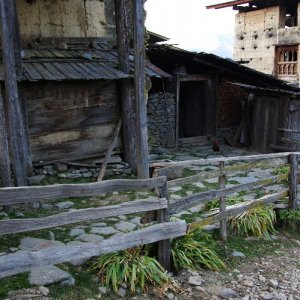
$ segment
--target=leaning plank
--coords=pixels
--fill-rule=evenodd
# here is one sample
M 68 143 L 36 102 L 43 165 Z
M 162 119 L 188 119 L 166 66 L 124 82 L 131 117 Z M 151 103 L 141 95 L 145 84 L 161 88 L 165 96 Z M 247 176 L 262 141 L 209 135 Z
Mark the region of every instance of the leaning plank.
M 184 221 L 178 221 L 176 222 L 171 222 L 158 224 L 120 236 L 93 243 L 86 243 L 79 245 L 71 245 L 56 247 L 35 252 L 26 251 L 7 255 L 0 257 L 0 278 L 24 272 L 29 271 L 34 267 L 37 267 L 52 264 L 57 264 L 69 261 L 71 259 L 78 259 L 89 258 L 107 253 L 119 251 L 137 246 L 156 242 L 162 240 L 178 237 L 186 234 L 187 226 Z
M 299 133 L 300 135 L 300 130 L 287 129 L 283 128 L 278 128 L 277 130 L 279 131 L 291 133 Z
M 97 181 L 102 181 L 104 177 L 107 167 L 109 160 L 112 155 L 114 149 L 121 129 L 122 124 L 122 120 L 121 118 L 118 122 L 117 126 L 115 129 L 113 136 L 112 141 L 106 153 L 104 161 L 100 169 Z
M 278 153 L 264 154 L 258 155 L 244 156 L 228 157 L 224 157 L 208 159 L 190 160 L 184 161 L 170 162 L 166 162 L 152 163 L 151 166 L 153 168 L 158 168 L 174 166 L 182 166 L 203 165 L 211 164 L 215 163 L 216 164 L 220 162 L 221 161 L 227 162 L 236 161 L 242 161 L 259 160 L 263 159 L 280 158 L 286 157 L 290 155 L 292 153 L 288 152 L 283 152 L 285 153 Z M 295 153 L 300 155 L 300 152 Z
M 21 203 L 28 203 L 46 200 L 51 200 L 65 198 L 79 197 L 96 196 L 100 194 L 115 191 L 134 189 L 150 189 L 162 187 L 164 185 L 166 178 L 164 177 L 158 177 L 145 180 L 109 180 L 101 182 L 82 184 L 68 184 L 56 185 L 42 186 L 7 188 L 0 189 L 0 205 L 10 205 Z
M 211 201 L 214 199 L 234 193 L 266 185 L 278 182 L 288 178 L 288 174 L 282 174 L 277 176 L 266 178 L 261 179 L 253 182 L 237 185 L 226 189 L 214 190 L 202 193 L 192 195 L 182 199 L 178 200 L 170 205 L 170 214 L 176 214 L 187 209 L 202 203 L 206 203 Z
M 219 222 L 219 221 L 234 217 L 240 214 L 253 208 L 258 207 L 264 205 L 270 204 L 277 201 L 282 198 L 288 196 L 288 189 L 285 189 L 275 194 L 269 195 L 267 195 L 257 200 L 252 201 L 246 204 L 228 209 L 219 213 L 215 215 L 199 221 L 193 222 L 190 226 L 191 228 L 201 226 L 199 227 L 205 226 Z
M 288 157 L 283 157 L 285 158 L 275 159 L 261 160 L 256 162 L 252 162 L 248 163 L 225 167 L 223 173 L 225 175 L 231 175 L 238 172 L 247 172 L 251 170 L 252 168 L 257 167 L 263 167 L 267 166 L 272 165 L 272 166 L 280 164 L 284 164 L 288 162 Z M 175 187 L 185 184 L 190 184 L 196 182 L 202 181 L 206 179 L 215 178 L 219 176 L 220 174 L 219 170 L 215 170 L 217 171 L 205 171 L 192 176 L 181 178 L 176 179 L 174 180 L 168 181 L 168 188 Z M 183 169 L 182 168 L 181 165 L 179 168 Z M 174 169 L 174 167 L 171 168 Z
M 282 137 L 281 140 L 283 142 L 285 142 L 293 144 L 300 145 L 300 141 L 298 140 L 299 141 L 291 139 Z
M 147 200 L 140 200 L 122 203 L 123 204 L 93 208 L 83 209 L 54 215 L 42 218 L 21 219 L 5 220 L 0 221 L 0 235 L 14 234 L 28 231 L 32 231 L 77 223 L 82 222 L 116 216 L 148 211 L 166 209 L 168 204 L 166 199 L 151 199 Z

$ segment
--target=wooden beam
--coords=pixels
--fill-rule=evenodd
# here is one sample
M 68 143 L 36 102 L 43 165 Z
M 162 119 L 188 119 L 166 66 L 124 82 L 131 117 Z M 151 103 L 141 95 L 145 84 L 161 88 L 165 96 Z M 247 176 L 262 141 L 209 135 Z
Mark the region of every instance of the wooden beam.
M 120 86 L 122 106 L 122 111 L 123 129 L 125 152 L 126 160 L 130 165 L 134 172 L 136 173 L 137 169 L 137 158 L 136 133 L 135 110 L 135 106 L 132 95 L 132 79 L 122 79 L 120 82 Z M 130 46 L 130 35 L 132 35 L 131 21 L 131 17 L 130 13 L 132 10 L 131 0 L 114 0 L 115 6 L 115 14 L 117 37 L 119 69 L 126 74 L 130 74 L 129 50 Z
M 68 184 L 41 186 L 22 187 L 6 188 L 0 189 L 0 205 L 6 205 L 24 203 L 30 203 L 39 201 L 60 199 L 64 198 L 85 197 L 90 197 L 99 195 L 105 193 L 116 191 L 121 191 L 133 189 L 148 189 L 159 188 L 165 184 L 166 178 L 164 177 L 158 177 L 145 180 L 109 180 L 100 182 L 81 184 Z
M 289 200 L 290 208 L 294 210 L 297 210 L 299 207 L 299 200 L 297 194 L 298 193 L 297 188 L 299 179 L 298 176 L 298 168 L 299 166 L 298 155 L 294 154 L 291 154 L 290 157 L 290 167 L 289 186 Z
M 144 23 L 145 19 L 144 6 L 144 0 L 133 0 L 133 16 L 134 38 L 134 62 L 135 72 L 134 76 L 135 80 L 135 90 L 136 112 L 136 121 L 137 143 L 137 166 L 138 178 L 149 178 L 149 162 L 148 158 L 149 154 L 148 145 L 147 118 L 147 114 L 146 99 L 145 95 L 146 91 L 145 84 L 145 43 L 144 39 L 145 33 L 145 27 Z
M 300 135 L 300 130 L 287 129 L 283 128 L 277 128 L 278 131 L 286 132 L 291 133 L 299 133 Z
M 107 253 L 115 252 L 142 245 L 157 242 L 157 241 L 182 236 L 186 234 L 187 226 L 184 221 L 178 221 L 176 222 L 172 222 L 153 225 L 143 229 L 134 231 L 125 235 L 110 238 L 99 242 L 89 243 L 84 243 L 80 245 L 69 245 L 50 248 L 34 252 L 30 251 L 23 251 L 6 255 L 0 257 L 0 278 L 17 274 L 29 271 L 35 267 L 58 264 L 72 260 L 77 259 L 89 258 Z
M 220 162 L 219 165 L 220 177 L 219 175 L 218 181 L 219 185 L 219 189 L 221 190 L 226 188 L 226 175 L 223 174 L 223 171 L 225 167 L 225 163 L 224 162 Z M 221 220 L 220 223 L 220 236 L 221 240 L 226 241 L 227 237 L 226 222 L 226 220 Z M 226 197 L 227 196 L 223 195 L 219 198 L 219 204 L 220 212 L 222 212 L 226 210 Z
M 149 200 L 139 200 L 122 203 L 118 205 L 105 206 L 94 208 L 81 209 L 77 210 L 41 218 L 21 219 L 0 220 L 0 236 L 3 235 L 13 234 L 30 231 L 33 231 L 67 225 L 110 217 L 155 210 L 167 209 L 167 199 L 156 199 L 154 198 Z
M 15 27 L 17 23 L 16 14 L 13 14 L 12 9 L 15 4 L 12 5 L 11 1 L 0 0 L 1 25 L 2 31 L 2 45 L 3 51 L 4 71 L 5 83 L 6 97 L 8 116 L 9 129 L 11 148 L 13 161 L 12 162 L 17 185 L 19 186 L 23 186 L 27 185 L 27 162 L 29 159 L 25 156 L 29 153 L 24 153 L 24 149 L 26 149 L 25 140 L 26 130 L 24 124 L 24 117 L 17 84 L 17 65 L 18 65 L 15 53 L 15 37 L 16 31 Z

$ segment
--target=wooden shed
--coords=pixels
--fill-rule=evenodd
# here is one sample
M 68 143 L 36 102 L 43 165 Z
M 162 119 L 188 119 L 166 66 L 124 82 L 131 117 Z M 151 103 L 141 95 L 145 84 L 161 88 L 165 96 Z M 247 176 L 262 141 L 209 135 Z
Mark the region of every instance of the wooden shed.
M 235 145 L 239 144 L 249 146 L 255 151 L 268 152 L 275 148 L 271 145 L 280 144 L 277 128 L 283 127 L 287 129 L 291 126 L 295 129 L 295 120 L 290 126 L 285 121 L 288 117 L 287 105 L 297 97 L 299 89 L 273 77 L 236 63 L 229 59 L 225 59 L 215 55 L 206 53 L 195 53 L 187 51 L 168 45 L 160 45 L 154 44 L 148 50 L 148 56 L 152 62 L 173 76 L 173 80 L 163 83 L 156 79 L 150 94 L 154 107 L 157 100 L 153 95 L 160 94 L 165 92 L 173 94 L 173 102 L 169 101 L 169 111 L 174 111 L 173 128 L 174 144 L 180 144 L 190 140 L 196 141 L 198 137 L 223 135 L 229 143 Z M 228 126 L 234 130 L 231 135 L 225 137 Z

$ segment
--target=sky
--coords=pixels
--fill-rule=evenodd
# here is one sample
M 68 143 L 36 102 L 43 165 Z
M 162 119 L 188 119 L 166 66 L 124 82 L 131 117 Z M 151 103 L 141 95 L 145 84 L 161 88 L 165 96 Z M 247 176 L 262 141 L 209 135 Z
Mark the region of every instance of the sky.
M 217 10 L 214 9 L 206 10 L 205 6 L 225 2 L 227 2 L 223 0 L 147 0 L 145 6 L 147 12 L 146 27 L 149 30 L 170 38 L 170 43 L 179 45 L 178 47 L 188 50 L 198 52 L 202 51 L 216 54 L 228 58 L 232 58 L 233 53 L 235 13 L 231 7 Z

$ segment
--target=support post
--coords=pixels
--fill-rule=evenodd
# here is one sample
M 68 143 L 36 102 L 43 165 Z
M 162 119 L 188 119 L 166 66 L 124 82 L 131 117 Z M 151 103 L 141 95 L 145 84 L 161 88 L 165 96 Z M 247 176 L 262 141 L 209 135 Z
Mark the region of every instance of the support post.
M 219 168 L 220 174 L 218 180 L 219 178 L 219 189 L 225 189 L 226 185 L 226 174 L 225 176 L 223 171 L 225 166 L 225 165 L 224 161 L 220 161 L 222 162 L 219 162 Z M 220 236 L 221 240 L 226 241 L 227 237 L 226 222 L 226 220 L 221 220 L 220 223 Z M 226 209 L 226 196 L 223 196 L 219 198 L 219 204 L 220 212 L 225 211 Z
M 27 185 L 27 177 L 28 167 L 27 162 L 31 160 L 30 158 L 26 157 L 29 152 L 24 150 L 29 148 L 26 144 L 26 134 L 27 134 L 24 122 L 26 116 L 24 116 L 21 102 L 19 97 L 18 84 L 17 86 L 19 58 L 16 57 L 16 48 L 18 45 L 16 42 L 16 37 L 18 30 L 16 27 L 18 23 L 17 19 L 15 0 L 10 1 L 0 0 L 1 25 L 2 29 L 2 44 L 3 52 L 4 72 L 5 82 L 6 100 L 7 106 L 10 141 L 13 161 L 13 168 L 16 180 L 16 184 L 19 186 L 23 186 Z
M 120 89 L 122 105 L 122 113 L 123 129 L 125 152 L 126 160 L 129 164 L 135 173 L 137 168 L 136 161 L 137 156 L 136 139 L 135 109 L 135 107 L 132 95 L 132 79 L 122 79 L 120 82 Z M 126 74 L 130 74 L 129 54 L 130 34 L 132 32 L 130 23 L 131 0 L 115 0 L 115 14 L 117 37 L 119 67 L 119 69 Z
M 138 178 L 143 179 L 149 178 L 149 164 L 148 157 L 149 153 L 148 148 L 147 116 L 146 100 L 145 93 L 146 93 L 145 86 L 145 52 L 144 39 L 145 29 L 144 22 L 145 16 L 144 9 L 144 0 L 133 0 L 133 16 L 134 38 L 134 58 L 135 72 L 134 76 L 135 80 L 135 90 L 136 112 L 136 121 L 137 143 L 137 168 Z
M 171 271 L 171 242 L 168 238 L 168 240 L 163 240 L 158 242 L 158 260 L 160 263 L 166 270 Z M 168 222 L 170 221 L 169 208 L 169 198 L 168 193 L 167 182 L 165 182 L 165 183 L 159 190 L 159 196 L 160 198 L 164 198 L 168 200 L 168 208 L 166 209 L 161 210 L 157 211 L 157 222 L 159 223 Z
M 290 158 L 289 156 L 290 162 L 290 166 L 289 185 L 289 203 L 290 209 L 297 210 L 299 207 L 299 203 L 297 194 L 298 178 L 298 163 L 299 165 L 298 159 L 298 155 L 296 154 L 290 154 Z
M 10 163 L 9 148 L 7 126 L 4 109 L 3 104 L 3 100 L 1 88 L 0 89 L 0 164 L 1 182 L 1 186 L 4 187 L 10 187 L 12 182 Z M 3 208 L 5 212 L 10 212 L 12 206 L 6 205 Z

